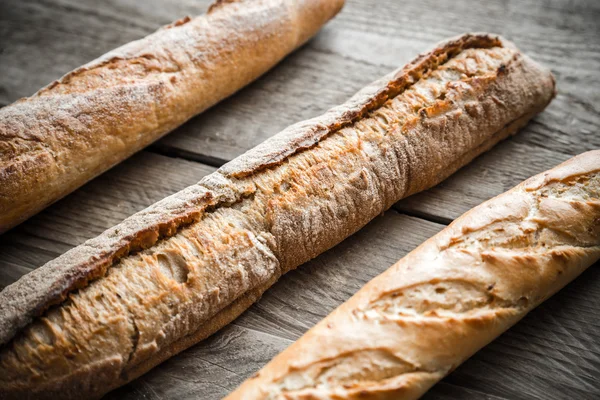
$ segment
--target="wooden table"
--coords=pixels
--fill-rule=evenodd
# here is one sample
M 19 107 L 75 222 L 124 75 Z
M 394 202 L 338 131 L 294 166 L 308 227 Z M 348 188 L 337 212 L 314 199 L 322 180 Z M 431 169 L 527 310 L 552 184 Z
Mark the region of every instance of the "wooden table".
M 558 79 L 559 94 L 549 108 L 513 139 L 507 140 L 435 188 L 405 200 L 335 248 L 285 276 L 242 316 L 211 338 L 173 358 L 132 383 L 106 396 L 110 399 L 220 399 L 372 278 L 468 209 L 508 189 L 524 179 L 581 152 L 600 147 L 600 2 L 592 0 L 450 1 L 420 0 L 348 0 L 344 11 L 311 42 L 293 54 L 261 79 L 8 233 L 0 236 L 0 287 L 4 287 L 30 271 L 152 203 L 199 180 L 204 175 L 292 123 L 312 117 L 341 102 L 369 82 L 400 66 L 441 39 L 467 31 L 487 31 L 503 34 L 538 61 L 550 67 Z M 424 396 L 428 399 L 600 398 L 600 265 L 596 265 L 451 374 Z M 5 105 L 30 94 L 66 72 L 122 44 L 145 35 L 176 18 L 205 12 L 208 0 L 108 0 L 3 0 L 0 4 L 0 104 Z

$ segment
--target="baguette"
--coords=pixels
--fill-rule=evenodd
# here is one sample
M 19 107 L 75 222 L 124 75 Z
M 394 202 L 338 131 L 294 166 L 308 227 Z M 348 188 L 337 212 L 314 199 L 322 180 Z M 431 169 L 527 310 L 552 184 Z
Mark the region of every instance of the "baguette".
M 397 71 L 365 88 L 345 103 L 316 118 L 292 126 L 184 190 L 153 205 L 20 279 L 0 292 L 0 396 L 95 397 L 142 374 L 160 362 L 213 333 L 244 310 L 286 272 L 331 248 L 403 197 L 431 187 L 493 145 L 513 133 L 550 102 L 554 94 L 554 80 L 551 74 L 501 38 L 484 34 L 468 34 L 442 44 Z
M 344 0 L 218 0 L 206 14 L 192 19 L 187 17 L 175 22 L 140 40 L 129 43 L 73 71 L 27 98 L 0 109 L 0 233 L 4 232 L 77 188 L 257 78 L 316 33 L 319 28 L 340 10 Z
M 509 191 L 471 210 L 374 279 L 228 396 L 226 400 L 279 399 L 416 399 L 452 370 L 519 320 L 535 307 L 563 287 L 600 258 L 600 149 L 577 156 L 553 169 L 528 180 Z

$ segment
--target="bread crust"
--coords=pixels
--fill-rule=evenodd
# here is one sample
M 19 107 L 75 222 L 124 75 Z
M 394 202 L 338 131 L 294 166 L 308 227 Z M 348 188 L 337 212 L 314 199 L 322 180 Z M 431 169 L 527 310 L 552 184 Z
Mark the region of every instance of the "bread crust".
M 118 163 L 257 78 L 316 33 L 319 28 L 340 10 L 344 0 L 241 0 L 216 2 L 205 15 L 183 18 L 140 40 L 126 44 L 71 72 L 32 95 L 0 109 L 0 233 L 4 232 Z
M 201 338 L 208 322 L 233 302 L 258 288 L 266 288 L 281 275 L 342 241 L 399 199 L 431 187 L 487 149 L 513 133 L 547 105 L 554 95 L 554 77 L 501 38 L 484 34 L 468 34 L 444 43 L 360 92 L 346 103 L 315 119 L 292 126 L 192 186 L 156 204 L 20 279 L 0 293 L 0 370 L 7 372 L 5 381 L 0 380 L 0 394 L 7 396 L 28 391 L 66 397 L 83 393 L 97 393 L 88 378 L 116 371 L 121 383 L 161 361 L 161 352 L 177 352 Z M 100 329 L 104 323 L 120 334 L 87 335 Z M 81 350 L 89 340 L 102 338 L 102 345 Z M 84 319 L 76 329 L 65 318 Z M 25 365 L 37 373 L 17 373 Z M 97 315 L 99 306 L 107 307 L 106 315 Z M 148 291 L 142 300 L 136 294 L 142 289 Z M 106 390 L 105 378 L 96 383 Z M 77 357 L 66 357 L 76 351 Z
M 600 149 L 579 155 L 553 169 L 527 180 L 511 190 L 469 211 L 366 285 L 225 399 L 288 399 L 416 399 L 460 364 L 600 259 Z

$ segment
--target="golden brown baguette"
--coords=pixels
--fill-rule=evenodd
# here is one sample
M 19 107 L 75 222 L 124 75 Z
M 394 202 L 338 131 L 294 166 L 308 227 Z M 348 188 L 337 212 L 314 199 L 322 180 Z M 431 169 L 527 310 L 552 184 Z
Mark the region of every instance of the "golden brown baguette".
M 23 395 L 57 397 L 97 396 L 136 377 L 166 358 L 199 341 L 236 317 L 284 273 L 340 242 L 403 197 L 432 186 L 516 130 L 547 105 L 555 92 L 552 74 L 498 37 L 481 34 L 462 36 L 441 45 L 355 95 L 351 100 L 319 117 L 292 126 L 188 188 L 152 206 L 26 276 L 0 292 L 0 396 L 18 397 Z
M 206 14 L 192 19 L 188 17 L 175 22 L 142 39 L 125 45 L 69 73 L 31 96 L 0 109 L 0 233 L 14 226 L 75 189 L 257 78 L 316 33 L 319 28 L 340 10 L 345 0 L 218 0 Z
M 374 279 L 225 399 L 287 399 L 416 399 L 426 392 L 431 386 L 576 277 L 600 258 L 600 149 L 577 156 L 553 169 L 529 179 L 511 190 L 471 210 Z

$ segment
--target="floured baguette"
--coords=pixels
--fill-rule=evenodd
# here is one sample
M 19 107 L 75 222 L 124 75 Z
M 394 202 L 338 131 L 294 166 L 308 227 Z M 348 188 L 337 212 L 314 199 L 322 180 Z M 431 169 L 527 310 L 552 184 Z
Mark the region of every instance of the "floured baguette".
M 282 275 L 345 239 L 402 197 L 431 187 L 499 141 L 513 133 L 547 105 L 555 92 L 551 74 L 499 37 L 481 34 L 463 36 L 445 43 L 355 95 L 351 100 L 319 117 L 292 126 L 188 188 L 152 206 L 25 276 L 0 294 L 0 395 L 15 397 L 26 395 L 57 397 L 96 396 L 133 379 L 171 355 L 206 337 L 236 317 Z
M 31 96 L 0 109 L 0 233 L 19 223 L 216 103 L 254 80 L 315 34 L 320 27 L 340 10 L 345 0 L 218 0 L 206 14 L 192 19 L 188 17 L 175 22 L 140 40 L 129 43 L 69 73 Z
M 370 282 L 230 395 L 226 399 L 382 399 L 398 400 L 418 398 L 440 379 L 519 320 L 528 312 L 563 287 L 600 258 L 600 149 L 577 156 L 553 169 L 528 180 L 509 191 L 469 211 Z

